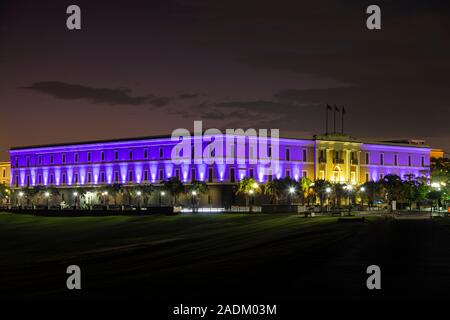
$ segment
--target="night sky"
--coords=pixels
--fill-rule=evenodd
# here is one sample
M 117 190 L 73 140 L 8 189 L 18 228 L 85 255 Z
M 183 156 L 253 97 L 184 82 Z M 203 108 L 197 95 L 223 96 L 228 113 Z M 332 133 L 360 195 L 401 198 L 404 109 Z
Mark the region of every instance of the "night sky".
M 389 139 L 417 138 L 450 151 L 450 11 L 448 1 L 274 1 L 169 1 L 78 1 L 8 1 L 2 0 L 0 7 L 0 160 L 6 160 L 8 147 L 15 146 L 166 134 L 179 127 L 192 129 L 193 120 L 203 120 L 206 127 L 227 128 L 279 128 L 282 135 L 310 136 L 324 131 L 324 108 L 327 103 L 346 107 L 346 132 L 358 138 Z M 66 27 L 66 7 L 71 4 L 80 5 L 82 12 L 82 31 L 69 31 Z M 382 12 L 382 30 L 371 31 L 366 28 L 366 9 L 369 4 L 379 4 Z

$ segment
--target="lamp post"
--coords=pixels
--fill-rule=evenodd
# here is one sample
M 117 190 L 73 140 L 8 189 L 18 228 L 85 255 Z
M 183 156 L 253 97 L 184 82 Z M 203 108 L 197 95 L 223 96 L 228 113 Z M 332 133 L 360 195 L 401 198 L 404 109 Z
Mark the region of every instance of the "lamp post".
M 325 190 L 327 194 L 327 210 L 329 213 L 330 209 L 330 195 L 332 191 L 333 190 L 329 187 L 328 186 Z
M 249 190 L 250 200 L 250 213 L 252 212 L 253 206 L 254 196 L 253 198 L 254 192 L 254 190 L 252 189 Z
M 141 191 L 137 191 L 136 194 L 138 198 L 138 208 L 141 209 L 141 199 L 142 193 Z
M 47 205 L 47 209 L 49 209 L 49 203 L 50 193 L 49 192 L 45 192 L 44 195 L 46 199 Z
M 290 186 L 288 190 L 289 198 L 289 204 L 292 205 L 292 197 L 295 193 L 296 189 L 295 188 L 291 186 L 291 188 Z
M 78 209 L 78 192 L 74 192 L 73 194 L 74 198 L 74 202 L 75 206 L 74 204 L 75 209 Z
M 353 188 L 353 186 L 352 185 L 348 185 L 346 186 L 348 197 L 348 212 L 350 216 L 351 210 L 351 192 Z
M 162 204 L 162 197 L 165 196 L 165 192 L 163 191 L 162 190 L 159 194 L 159 205 L 161 208 Z
M 364 208 L 364 197 L 365 187 L 361 187 L 360 189 L 361 205 L 361 209 L 363 212 Z
M 20 191 L 18 195 L 19 197 L 19 205 L 22 210 L 23 204 L 23 202 L 24 192 Z
M 192 197 L 191 199 L 192 201 L 192 211 L 194 214 L 195 210 L 195 204 L 197 193 L 194 189 L 191 193 Z

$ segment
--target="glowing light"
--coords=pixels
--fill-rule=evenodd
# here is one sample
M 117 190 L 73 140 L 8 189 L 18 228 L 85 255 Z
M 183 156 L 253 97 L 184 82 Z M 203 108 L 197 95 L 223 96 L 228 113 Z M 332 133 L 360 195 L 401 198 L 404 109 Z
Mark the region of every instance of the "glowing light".
M 192 195 L 195 196 L 197 195 L 197 193 L 194 189 L 194 191 L 192 191 Z
M 255 189 L 259 187 L 258 183 L 254 182 L 256 183 L 253 183 L 252 187 Z
M 327 187 L 325 191 L 328 193 L 331 193 L 332 189 L 329 187 Z
M 289 193 L 293 194 L 294 192 L 295 194 L 295 188 L 294 187 L 290 187 L 289 189 Z
M 137 196 L 141 196 L 142 194 L 142 192 L 140 191 L 138 191 L 136 192 Z
M 44 196 L 45 194 L 45 198 L 46 196 L 47 198 L 51 195 L 50 194 L 49 192 L 45 192 Z
M 161 193 L 161 196 L 164 196 L 166 193 L 163 191 L 161 191 L 160 195 Z
M 250 191 L 249 189 L 249 193 L 251 196 L 254 192 L 255 191 L 251 189 Z
M 75 191 L 73 194 L 74 197 L 77 197 L 78 195 L 77 191 L 76 193 Z
M 361 187 L 360 190 L 362 192 L 366 191 L 365 190 L 365 187 Z
M 24 195 L 24 193 L 23 192 L 19 192 L 18 196 L 19 194 L 19 197 L 23 197 Z

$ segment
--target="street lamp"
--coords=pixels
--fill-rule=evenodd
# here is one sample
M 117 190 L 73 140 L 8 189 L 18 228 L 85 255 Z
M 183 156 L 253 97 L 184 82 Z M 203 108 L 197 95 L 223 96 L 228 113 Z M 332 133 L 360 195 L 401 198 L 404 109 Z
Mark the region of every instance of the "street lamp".
M 49 201 L 50 193 L 49 192 L 45 192 L 44 195 L 47 200 L 47 210 L 49 207 Z
M 289 196 L 289 203 L 292 204 L 292 196 L 295 192 L 296 190 L 295 188 L 291 186 L 291 188 L 290 186 L 288 190 Z
M 353 186 L 352 185 L 348 185 L 346 186 L 348 197 L 348 212 L 350 216 L 351 208 L 351 202 L 350 204 L 351 199 L 350 198 L 351 192 L 353 188 Z
M 195 212 L 195 198 L 197 195 L 197 191 L 194 190 L 191 192 L 192 196 L 192 200 L 191 198 L 192 204 L 192 212 Z
M 360 190 L 361 196 L 360 194 L 361 200 L 361 210 L 364 210 L 363 205 L 364 207 L 363 195 L 365 191 L 365 187 L 361 187 Z
M 162 197 L 165 196 L 165 192 L 163 191 L 162 190 L 159 194 L 159 205 L 161 208 L 162 204 Z

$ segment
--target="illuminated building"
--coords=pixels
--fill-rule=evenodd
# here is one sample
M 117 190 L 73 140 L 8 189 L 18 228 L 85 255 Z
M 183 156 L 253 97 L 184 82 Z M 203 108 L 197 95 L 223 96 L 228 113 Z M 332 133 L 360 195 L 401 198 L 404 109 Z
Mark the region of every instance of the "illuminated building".
M 408 174 L 429 177 L 430 167 L 430 148 L 424 144 L 404 142 L 374 142 L 359 140 L 342 134 L 316 136 L 310 139 L 279 138 L 279 161 L 274 170 L 270 171 L 259 162 L 251 163 L 246 159 L 244 164 L 238 164 L 235 143 L 232 148 L 225 148 L 227 158 L 232 158 L 231 163 L 214 164 L 196 163 L 174 164 L 170 155 L 177 142 L 166 136 L 129 139 L 12 148 L 10 151 L 12 188 L 17 191 L 22 188 L 35 186 L 54 187 L 60 189 L 61 199 L 70 203 L 75 189 L 82 187 L 94 190 L 113 184 L 136 186 L 144 184 L 160 185 L 163 181 L 175 176 L 188 185 L 191 180 L 205 181 L 210 187 L 210 197 L 202 202 L 222 206 L 231 205 L 234 201 L 232 186 L 245 177 L 252 177 L 262 184 L 271 179 L 289 177 L 296 180 L 306 177 L 312 180 L 320 179 L 349 184 L 360 184 L 370 180 L 378 180 L 389 174 L 396 174 L 403 177 Z M 245 148 L 245 155 L 248 159 L 254 151 L 246 139 Z M 202 149 L 210 143 L 202 142 Z M 97 202 L 97 198 L 93 197 L 92 201 Z
M 0 184 L 4 184 L 9 186 L 10 182 L 10 163 L 8 162 L 0 162 Z

